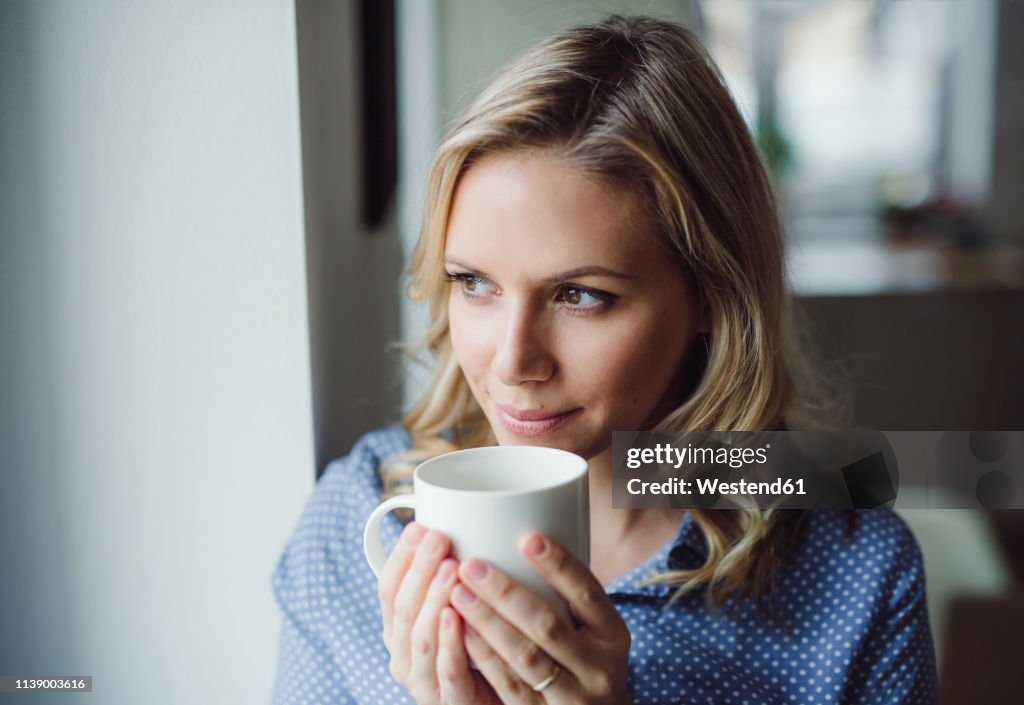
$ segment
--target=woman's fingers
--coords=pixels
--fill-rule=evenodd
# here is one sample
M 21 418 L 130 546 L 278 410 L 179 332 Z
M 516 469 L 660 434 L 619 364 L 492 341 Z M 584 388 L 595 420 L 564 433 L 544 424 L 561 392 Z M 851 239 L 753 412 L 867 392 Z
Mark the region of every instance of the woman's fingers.
M 410 637 L 414 625 L 420 613 L 430 585 L 441 562 L 448 554 L 450 543 L 446 536 L 435 530 L 426 532 L 416 547 L 414 558 L 406 571 L 394 600 L 392 620 L 391 640 L 388 646 L 391 656 L 392 674 L 400 680 L 407 677 L 410 669 L 411 659 Z
M 532 685 L 513 670 L 499 652 L 467 621 L 464 628 L 465 637 L 464 644 L 468 655 L 504 705 L 522 705 L 545 702 L 544 696 L 534 691 Z M 557 681 L 544 690 L 545 695 L 550 695 L 558 683 Z
M 554 620 L 561 620 L 547 605 L 499 571 L 493 570 L 489 589 L 496 590 L 494 603 L 489 603 L 460 583 L 452 591 L 452 603 L 462 616 L 479 634 L 493 654 L 487 653 L 488 658 L 496 657 L 503 665 L 503 672 L 526 684 L 540 684 L 553 673 L 558 662 L 567 659 L 564 663 L 570 671 L 575 666 L 582 666 L 581 654 L 568 646 L 568 625 L 558 626 L 559 634 L 548 634 L 555 639 L 538 643 L 543 637 L 530 635 L 530 629 L 541 624 L 554 624 L 543 617 L 537 620 L 535 615 L 517 613 L 522 609 L 529 609 L 535 599 L 538 603 L 535 609 L 546 610 Z M 518 691 L 519 686 L 509 682 L 491 683 L 500 692 Z M 497 665 L 491 665 L 490 675 L 498 674 Z M 508 619 L 504 618 L 507 613 L 514 614 Z
M 429 586 L 418 616 L 411 631 L 410 678 L 413 682 L 427 683 L 437 681 L 439 641 L 439 619 L 443 610 L 449 603 L 451 591 L 456 579 L 457 565 L 456 559 L 448 558 L 441 562 Z
M 463 596 L 464 585 L 452 592 L 452 603 L 468 622 L 478 629 L 491 646 L 499 649 L 498 631 L 491 632 L 488 625 L 493 615 L 500 617 L 500 622 L 511 624 L 519 633 L 573 673 L 581 674 L 586 671 L 589 644 L 583 641 L 577 628 L 552 609 L 550 605 L 533 592 L 493 566 L 472 558 L 459 565 L 459 577 L 480 600 L 459 603 L 458 598 Z M 530 652 L 520 653 L 513 649 L 512 653 L 522 661 L 530 660 Z M 548 675 L 532 668 L 526 675 L 540 675 L 539 681 Z M 542 664 L 550 672 L 550 664 Z M 616 611 L 615 618 L 621 620 Z
M 584 620 L 583 626 L 571 625 L 537 596 L 494 566 L 470 558 L 459 565 L 460 582 L 452 590 L 452 603 L 466 622 L 468 635 L 470 625 L 479 633 L 479 644 L 467 637 L 467 650 L 504 702 L 535 702 L 529 699 L 536 686 L 543 686 L 544 702 L 586 702 L 617 703 L 628 702 L 628 661 L 630 638 L 628 629 L 601 588 L 599 598 L 608 601 L 610 613 L 600 608 L 598 596 L 584 597 L 579 605 L 571 605 Z M 581 576 L 576 569 L 578 561 L 561 560 L 552 552 L 551 558 L 557 563 L 546 571 L 550 582 L 567 596 L 586 595 L 587 588 L 600 583 L 587 571 Z
M 628 630 L 602 586 L 590 569 L 562 546 L 542 534 L 534 532 L 523 537 L 519 543 L 519 551 L 530 563 L 566 600 L 574 617 L 594 636 L 611 641 L 618 641 L 629 637 Z
M 383 621 L 385 643 L 390 645 L 393 617 L 393 608 L 395 599 L 405 574 L 411 564 L 415 554 L 416 548 L 427 530 L 421 525 L 415 522 L 410 522 L 403 530 L 398 541 L 387 560 L 378 583 L 378 594 L 381 605 Z
M 476 681 L 479 677 L 470 670 L 469 661 L 464 644 L 463 629 L 457 614 L 451 607 L 445 607 L 440 611 L 438 637 L 439 644 L 436 665 L 436 677 L 440 691 L 440 701 L 448 705 L 481 705 L 484 701 L 477 697 L 479 685 Z

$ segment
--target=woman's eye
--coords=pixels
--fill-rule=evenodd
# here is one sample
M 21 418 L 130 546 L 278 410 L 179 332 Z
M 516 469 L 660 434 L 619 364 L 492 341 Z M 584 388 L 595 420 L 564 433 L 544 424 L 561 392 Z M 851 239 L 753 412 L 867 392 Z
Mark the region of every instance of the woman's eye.
M 586 308 L 605 303 L 609 297 L 599 295 L 598 293 L 577 287 L 566 287 L 560 291 L 559 300 L 575 307 Z
M 477 275 L 466 273 L 446 273 L 446 278 L 449 282 L 458 283 L 461 291 L 464 295 L 478 297 L 488 293 L 487 287 L 489 286 L 488 281 Z

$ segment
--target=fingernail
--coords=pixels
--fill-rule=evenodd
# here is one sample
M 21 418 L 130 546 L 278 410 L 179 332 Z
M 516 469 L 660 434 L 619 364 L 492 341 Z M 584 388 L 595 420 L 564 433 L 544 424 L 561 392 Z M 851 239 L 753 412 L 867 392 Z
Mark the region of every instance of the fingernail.
M 411 547 L 418 545 L 426 531 L 424 526 L 414 523 L 406 527 L 405 532 L 405 540 L 407 545 Z
M 436 532 L 432 531 L 427 534 L 422 546 L 429 556 L 435 556 L 440 553 L 442 543 L 440 534 Z
M 539 558 L 547 551 L 548 544 L 544 537 L 538 534 L 534 534 L 526 543 L 525 550 L 528 555 L 534 558 Z
M 453 599 L 456 602 L 463 605 L 471 605 L 476 600 L 476 596 L 468 589 L 461 584 L 457 584 L 454 588 L 452 593 Z
M 487 564 L 482 561 L 475 559 L 471 559 L 466 562 L 466 568 L 465 572 L 468 579 L 475 581 L 480 581 L 487 577 L 489 570 Z
M 476 638 L 480 635 L 474 627 L 470 624 L 468 622 L 464 622 L 464 631 L 466 636 L 470 638 Z
M 450 611 L 446 610 L 441 612 L 441 624 L 444 629 L 450 629 L 454 626 L 454 622 L 453 617 Z
M 437 582 L 442 584 L 448 581 L 451 577 L 455 570 L 453 561 L 445 560 L 447 561 L 442 562 L 439 568 L 435 578 Z

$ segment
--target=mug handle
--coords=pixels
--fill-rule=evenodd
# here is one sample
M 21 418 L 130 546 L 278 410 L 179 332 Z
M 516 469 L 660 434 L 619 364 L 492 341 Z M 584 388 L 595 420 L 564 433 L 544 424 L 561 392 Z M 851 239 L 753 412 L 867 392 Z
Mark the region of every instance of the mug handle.
M 365 526 L 363 541 L 365 555 L 374 574 L 379 578 L 383 569 L 388 556 L 384 549 L 380 533 L 380 524 L 384 516 L 393 509 L 404 508 L 416 509 L 416 495 L 408 494 L 391 497 L 378 506 L 371 514 Z

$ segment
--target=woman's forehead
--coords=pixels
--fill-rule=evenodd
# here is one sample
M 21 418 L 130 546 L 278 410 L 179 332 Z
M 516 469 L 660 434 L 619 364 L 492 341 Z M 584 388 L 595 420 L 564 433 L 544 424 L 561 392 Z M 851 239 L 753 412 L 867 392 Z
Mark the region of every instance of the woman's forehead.
M 455 192 L 448 225 L 445 254 L 462 260 L 483 259 L 494 260 L 496 265 L 509 259 L 534 257 L 568 269 L 584 266 L 641 266 L 650 256 L 663 256 L 664 252 L 658 245 L 654 228 L 633 191 L 587 176 L 569 162 L 548 152 L 494 154 L 483 158 L 462 176 Z

